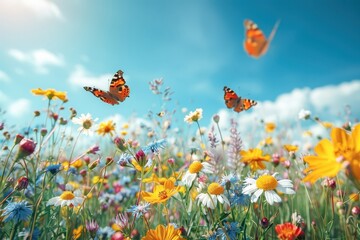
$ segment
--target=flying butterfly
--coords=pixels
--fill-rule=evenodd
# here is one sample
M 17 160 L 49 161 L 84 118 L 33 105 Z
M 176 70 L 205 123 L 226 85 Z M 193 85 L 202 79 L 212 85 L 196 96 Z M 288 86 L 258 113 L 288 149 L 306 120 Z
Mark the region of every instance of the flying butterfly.
M 96 88 L 87 86 L 83 86 L 85 90 L 90 92 L 104 102 L 112 105 L 119 104 L 119 102 L 123 102 L 128 96 L 129 98 L 130 90 L 130 89 L 125 80 L 123 77 L 123 71 L 119 69 L 114 75 L 111 81 L 108 91 L 103 90 Z
M 245 33 L 244 48 L 248 55 L 249 55 L 255 58 L 258 58 L 265 54 L 267 51 L 271 42 L 275 35 L 278 27 L 281 21 L 277 21 L 272 30 L 268 38 L 266 38 L 264 34 L 252 20 L 245 19 L 244 23 L 245 29 Z
M 253 100 L 249 99 L 242 98 L 237 95 L 233 90 L 225 86 L 224 89 L 224 97 L 225 103 L 227 107 L 228 108 L 232 109 L 236 112 L 240 112 L 245 110 L 249 110 L 249 109 L 257 104 L 257 102 Z

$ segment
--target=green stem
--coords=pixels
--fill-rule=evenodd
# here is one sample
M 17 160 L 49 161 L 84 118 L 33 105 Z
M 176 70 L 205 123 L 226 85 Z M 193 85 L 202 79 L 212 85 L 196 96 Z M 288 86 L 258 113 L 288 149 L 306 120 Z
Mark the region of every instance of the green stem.
M 14 223 L 15 226 L 13 228 L 11 232 L 10 238 L 8 239 L 13 240 L 15 236 L 15 233 L 20 223 L 21 222 Z
M 3 182 L 5 171 L 7 168 L 8 161 L 14 148 L 16 145 L 14 144 L 11 148 L 9 153 L 5 161 L 5 163 L 2 173 L 0 183 L 0 189 L 3 189 L 3 184 L 2 184 Z M 9 171 L 10 173 L 11 171 L 11 167 Z

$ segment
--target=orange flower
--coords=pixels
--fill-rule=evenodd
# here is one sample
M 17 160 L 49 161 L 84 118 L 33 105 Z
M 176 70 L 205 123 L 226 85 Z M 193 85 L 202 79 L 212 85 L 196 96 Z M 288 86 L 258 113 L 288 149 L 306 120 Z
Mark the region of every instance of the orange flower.
M 249 164 L 252 171 L 255 171 L 259 169 L 264 169 L 266 168 L 263 162 L 264 161 L 270 161 L 270 156 L 268 155 L 263 156 L 262 154 L 263 154 L 261 149 L 256 148 L 254 149 L 250 149 L 247 151 L 241 150 L 240 153 L 242 157 L 241 161 L 246 164 Z
M 158 225 L 155 230 L 150 229 L 142 239 L 143 240 L 185 240 L 185 238 L 181 237 L 181 230 L 179 229 L 175 229 L 175 227 L 174 226 L 169 224 L 168 226 Z
M 283 224 L 279 224 L 275 226 L 275 230 L 277 234 L 278 239 L 283 240 L 292 240 L 298 237 L 299 236 L 304 234 L 304 233 L 301 228 L 298 227 L 289 222 Z

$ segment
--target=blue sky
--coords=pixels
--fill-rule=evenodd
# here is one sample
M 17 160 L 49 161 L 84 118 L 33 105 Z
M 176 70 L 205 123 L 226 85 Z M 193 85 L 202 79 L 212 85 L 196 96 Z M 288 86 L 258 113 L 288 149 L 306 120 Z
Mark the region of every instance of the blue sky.
M 223 99 L 223 85 L 230 87 L 240 95 L 263 103 L 272 104 L 270 108 L 282 112 L 293 108 L 292 101 L 297 107 L 311 108 L 325 116 L 331 112 L 336 117 L 346 104 L 350 104 L 354 114 L 360 114 L 360 107 L 353 103 L 359 102 L 360 88 L 360 1 L 204 1 L 168 1 L 163 0 L 145 1 L 90 1 L 84 0 L 62 1 L 34 0 L 1 0 L 0 5 L 0 30 L 1 34 L 0 57 L 0 108 L 8 110 L 8 118 L 15 123 L 23 124 L 30 122 L 32 110 L 45 109 L 46 103 L 39 97 L 32 96 L 30 90 L 34 88 L 54 88 L 60 91 L 67 91 L 70 101 L 66 106 L 76 108 L 79 113 L 89 113 L 101 119 L 114 115 L 120 115 L 126 118 L 135 115 L 145 119 L 148 111 L 160 112 L 162 103 L 159 97 L 152 94 L 147 83 L 161 77 L 174 92 L 172 103 L 168 108 L 177 110 L 182 121 L 181 108 L 185 107 L 190 110 L 204 108 L 204 125 L 208 124 L 213 114 L 226 111 Z M 282 20 L 278 31 L 266 55 L 259 59 L 250 58 L 243 50 L 244 31 L 243 22 L 246 18 L 252 19 L 268 36 L 277 20 Z M 82 86 L 87 85 L 106 88 L 109 79 L 119 68 L 124 71 L 127 82 L 131 89 L 130 98 L 116 106 L 107 105 L 83 90 Z M 288 103 L 282 104 L 281 96 L 289 97 Z M 303 101 L 296 100 L 301 95 Z

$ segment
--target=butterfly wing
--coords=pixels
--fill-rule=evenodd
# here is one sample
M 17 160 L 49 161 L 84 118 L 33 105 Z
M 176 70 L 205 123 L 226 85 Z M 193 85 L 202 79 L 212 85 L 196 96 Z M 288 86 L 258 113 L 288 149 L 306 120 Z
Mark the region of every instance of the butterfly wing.
M 249 20 L 245 20 L 244 22 L 245 30 L 245 35 L 246 35 L 244 43 L 244 47 L 246 52 L 251 56 L 257 58 L 264 54 L 267 51 L 269 43 L 264 34 L 253 21 Z
M 123 72 L 122 70 L 118 70 L 114 75 L 112 79 L 109 87 L 109 91 L 118 101 L 122 102 L 127 98 L 125 97 L 129 97 L 130 91 L 130 87 L 129 89 L 128 85 L 125 85 L 126 82 L 124 78 L 123 77 Z
M 224 97 L 225 103 L 228 109 L 229 108 L 233 108 L 238 100 L 239 98 L 235 92 L 231 89 L 225 86 L 224 89 Z
M 123 102 L 128 96 L 129 98 L 130 91 L 130 87 L 129 89 L 128 85 L 123 85 L 118 88 L 118 92 L 116 93 L 116 97 L 118 98 L 120 102 Z
M 85 90 L 90 92 L 95 96 L 104 102 L 112 105 L 119 104 L 117 100 L 114 98 L 110 92 L 106 92 L 100 89 L 95 88 L 86 86 L 84 88 Z

